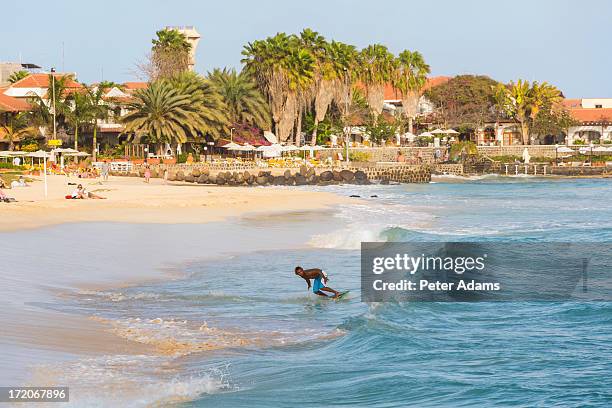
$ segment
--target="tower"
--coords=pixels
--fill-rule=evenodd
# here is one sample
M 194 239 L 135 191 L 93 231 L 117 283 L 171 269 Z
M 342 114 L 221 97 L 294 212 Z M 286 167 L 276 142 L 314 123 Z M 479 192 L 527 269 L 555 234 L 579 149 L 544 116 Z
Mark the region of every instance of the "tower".
M 183 34 L 191 45 L 191 48 L 189 58 L 189 65 L 188 63 L 189 70 L 193 71 L 195 64 L 195 58 L 197 46 L 201 37 L 197 31 L 194 26 L 167 26 L 166 29 L 171 30 L 176 30 Z

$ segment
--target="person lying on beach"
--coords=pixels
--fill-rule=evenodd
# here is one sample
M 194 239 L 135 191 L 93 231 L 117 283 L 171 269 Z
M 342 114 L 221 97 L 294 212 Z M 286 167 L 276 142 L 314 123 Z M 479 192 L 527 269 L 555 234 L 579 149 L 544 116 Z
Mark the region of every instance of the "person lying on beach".
M 88 199 L 86 198 L 95 199 L 106 199 L 106 198 L 87 191 L 80 183 L 71 195 L 72 199 Z
M 322 292 L 325 292 L 331 293 L 335 296 L 332 297 L 337 297 L 341 294 L 339 292 L 333 289 L 326 286 L 328 281 L 328 277 L 326 273 L 321 269 L 315 268 L 305 270 L 300 266 L 295 267 L 295 274 L 301 277 L 306 281 L 308 285 L 308 289 L 312 288 L 310 280 L 313 279 L 312 289 L 314 293 L 320 296 L 328 297 L 331 296 L 326 294 Z
M 23 176 L 19 176 L 19 179 L 11 182 L 11 188 L 25 187 L 29 187 L 28 186 Z

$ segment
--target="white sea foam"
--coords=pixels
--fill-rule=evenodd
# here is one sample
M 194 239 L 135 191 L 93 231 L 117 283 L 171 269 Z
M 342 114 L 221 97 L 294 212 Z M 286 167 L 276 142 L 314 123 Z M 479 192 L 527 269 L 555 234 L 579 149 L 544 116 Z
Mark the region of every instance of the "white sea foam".
M 105 407 L 112 406 L 131 407 L 160 406 L 192 400 L 203 394 L 213 394 L 219 392 L 232 390 L 227 372 L 227 366 L 221 365 L 190 375 L 179 375 L 180 370 L 170 358 L 161 356 L 134 356 L 117 355 L 82 359 L 76 361 L 37 367 L 35 371 L 35 378 L 50 384 L 62 384 L 70 387 L 70 402 L 61 406 L 78 407 Z

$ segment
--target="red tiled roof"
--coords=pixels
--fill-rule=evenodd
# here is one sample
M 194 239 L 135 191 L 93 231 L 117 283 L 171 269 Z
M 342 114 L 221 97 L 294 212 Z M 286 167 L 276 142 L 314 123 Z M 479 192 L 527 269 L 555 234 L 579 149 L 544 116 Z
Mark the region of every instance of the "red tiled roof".
M 449 81 L 453 77 L 445 76 L 438 76 L 434 77 L 428 78 L 426 83 L 424 87 L 424 90 L 426 90 L 443 84 Z
M 582 107 L 581 102 L 582 104 L 582 100 L 580 99 L 563 99 L 562 103 L 565 107 L 570 108 L 580 108 Z
M 25 100 L 17 98 L 12 97 L 4 94 L 4 89 L 0 89 L 0 111 L 11 112 L 15 112 L 28 111 L 30 108 L 30 104 L 25 101 Z
M 384 92 L 384 101 L 395 100 L 402 100 L 401 92 L 391 84 L 386 84 Z M 437 76 L 428 78 L 423 88 L 423 91 L 442 84 L 447 82 L 452 78 L 447 76 Z M 365 88 L 362 83 L 357 84 L 357 88 L 364 90 Z
M 148 84 L 147 82 L 126 82 L 122 85 L 128 90 L 132 90 L 141 89 L 147 88 Z
M 596 122 L 600 123 L 603 122 L 612 123 L 612 108 L 570 108 L 569 111 L 573 118 L 583 123 L 588 122 Z
M 43 73 L 37 73 L 35 74 L 31 74 L 24 78 L 18 81 L 11 85 L 11 87 L 16 88 L 49 88 L 49 74 Z M 84 86 L 73 79 L 73 75 L 60 73 L 52 74 L 57 78 L 68 76 L 69 78 L 66 83 L 66 88 L 80 88 Z

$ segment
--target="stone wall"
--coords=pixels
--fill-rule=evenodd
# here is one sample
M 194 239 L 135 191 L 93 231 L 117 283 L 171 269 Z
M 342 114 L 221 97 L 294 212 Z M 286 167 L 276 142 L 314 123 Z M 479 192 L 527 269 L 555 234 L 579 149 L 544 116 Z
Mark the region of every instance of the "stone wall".
M 504 156 L 515 156 L 522 157 L 524 149 L 527 148 L 531 157 L 540 157 L 555 158 L 555 145 L 531 145 L 527 146 L 523 145 L 514 145 L 512 146 L 478 146 L 477 148 L 479 153 L 489 157 Z
M 369 180 L 375 180 L 380 181 L 384 184 L 389 182 L 406 183 L 427 183 L 431 181 L 431 168 L 426 165 L 404 165 L 396 162 L 395 165 L 380 165 L 355 167 L 354 170 L 361 170 L 366 174 Z
M 440 163 L 435 165 L 434 169 L 434 173 L 439 174 L 456 175 L 460 175 L 460 176 L 464 175 L 464 168 L 463 164 L 444 164 Z
M 355 153 L 360 154 L 367 155 L 369 162 L 395 162 L 396 160 L 398 151 L 401 151 L 407 161 L 411 159 L 417 160 L 420 155 L 420 162 L 424 164 L 431 164 L 434 162 L 433 155 L 435 150 L 439 149 L 442 155 L 446 152 L 446 147 L 435 148 L 431 147 L 373 147 L 371 148 L 349 148 L 349 154 Z M 316 152 L 321 159 L 329 157 L 337 158 L 339 152 L 345 160 L 346 158 L 346 149 L 342 148 L 332 148 L 323 150 Z

